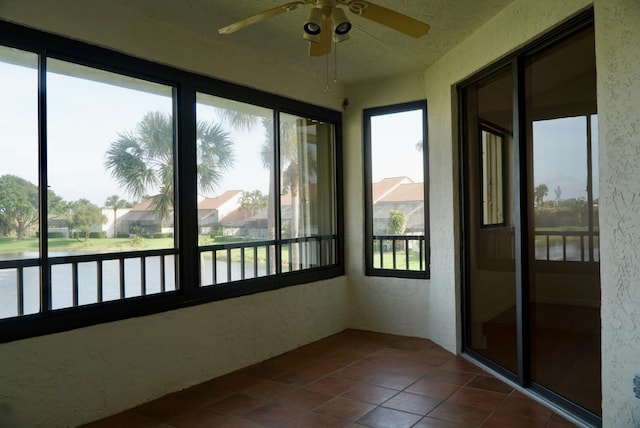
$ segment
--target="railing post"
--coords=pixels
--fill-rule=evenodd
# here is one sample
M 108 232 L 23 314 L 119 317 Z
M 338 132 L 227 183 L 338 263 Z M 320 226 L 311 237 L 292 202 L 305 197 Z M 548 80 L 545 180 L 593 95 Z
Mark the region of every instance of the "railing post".
M 24 274 L 23 269 L 25 269 L 21 266 L 17 268 L 17 273 L 16 271 L 17 277 L 17 312 L 18 316 L 24 315 Z

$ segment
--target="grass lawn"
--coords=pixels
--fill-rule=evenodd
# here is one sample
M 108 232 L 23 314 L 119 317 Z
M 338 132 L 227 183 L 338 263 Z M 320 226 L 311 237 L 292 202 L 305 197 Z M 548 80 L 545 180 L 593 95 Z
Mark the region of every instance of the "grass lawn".
M 414 271 L 420 271 L 420 256 L 419 252 L 412 252 L 409 253 L 409 270 Z M 406 262 L 404 250 L 396 252 L 396 270 L 406 270 Z M 383 261 L 384 269 L 393 269 L 393 251 L 383 252 Z M 379 252 L 374 255 L 374 268 L 380 268 L 380 261 Z M 423 260 L 423 270 L 425 265 Z
M 135 244 L 132 239 L 126 238 L 91 238 L 86 241 L 69 238 L 53 238 L 48 241 L 49 250 L 59 252 L 97 253 L 145 250 L 153 249 L 172 248 L 174 244 L 172 238 L 144 239 Z M 38 252 L 39 246 L 39 238 L 29 238 L 19 241 L 12 237 L 2 237 L 0 240 L 0 253 Z

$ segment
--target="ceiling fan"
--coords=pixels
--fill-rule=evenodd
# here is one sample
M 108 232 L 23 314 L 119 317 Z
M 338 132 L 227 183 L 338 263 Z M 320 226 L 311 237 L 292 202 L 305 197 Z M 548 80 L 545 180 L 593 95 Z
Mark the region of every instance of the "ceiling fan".
M 332 42 L 340 42 L 347 39 L 352 26 L 341 6 L 346 7 L 350 12 L 413 37 L 418 38 L 426 34 L 431 29 L 429 25 L 410 17 L 364 0 L 300 0 L 283 4 L 219 29 L 219 34 L 229 34 L 273 16 L 286 12 L 294 10 L 303 5 L 313 5 L 303 26 L 303 37 L 309 41 L 309 56 L 321 56 L 327 54 L 331 51 Z

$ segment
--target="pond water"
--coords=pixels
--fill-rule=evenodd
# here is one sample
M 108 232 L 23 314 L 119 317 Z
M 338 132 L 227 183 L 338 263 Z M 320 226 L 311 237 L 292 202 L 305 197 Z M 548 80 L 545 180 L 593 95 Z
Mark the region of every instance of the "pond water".
M 124 263 L 124 292 L 123 296 L 120 287 L 120 278 L 121 268 L 118 260 L 102 261 L 102 302 L 158 293 L 162 293 L 161 280 L 164 273 L 165 291 L 172 291 L 176 289 L 174 256 L 165 256 L 164 272 L 162 271 L 161 256 L 146 257 L 144 264 L 144 285 L 142 277 L 142 258 L 126 259 Z M 51 272 L 52 294 L 52 309 L 73 307 L 73 272 L 72 264 L 52 265 Z M 14 317 L 18 315 L 18 270 L 14 268 L 0 269 L 0 318 Z M 78 304 L 84 305 L 98 302 L 98 262 L 93 262 L 78 263 Z M 39 267 L 25 267 L 23 271 L 23 288 L 24 314 L 38 313 L 40 304 Z M 226 260 L 217 260 L 216 265 L 216 284 L 228 283 L 228 268 Z M 201 272 L 202 284 L 208 285 L 213 283 L 213 272 L 211 259 L 204 259 L 202 265 Z M 255 273 L 253 263 L 246 263 L 243 277 L 247 279 L 266 275 L 266 266 L 259 266 Z M 10 260 L 36 258 L 39 253 L 0 254 L 0 260 Z M 242 265 L 238 262 L 230 262 L 231 281 L 242 280 Z M 77 255 L 80 253 L 59 253 L 50 254 L 54 257 Z

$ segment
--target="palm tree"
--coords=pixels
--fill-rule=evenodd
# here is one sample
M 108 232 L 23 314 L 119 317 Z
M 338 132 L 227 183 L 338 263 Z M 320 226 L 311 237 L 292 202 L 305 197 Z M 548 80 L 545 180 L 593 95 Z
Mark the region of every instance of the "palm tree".
M 157 218 L 161 223 L 169 217 L 169 213 L 173 205 L 174 191 L 174 129 L 172 116 L 159 112 L 148 112 L 138 124 L 135 132 L 128 131 L 118 135 L 118 139 L 112 143 L 106 154 L 105 166 L 120 185 L 135 199 L 143 199 L 148 193 Z M 218 124 L 197 122 L 197 138 L 198 164 L 197 169 L 199 190 L 204 193 L 214 190 L 219 184 L 225 172 L 231 169 L 234 163 L 233 144 L 228 133 Z
M 299 237 L 300 205 L 299 188 L 303 179 L 301 172 L 301 153 L 303 143 L 298 136 L 296 123 L 290 121 L 280 120 L 280 150 L 281 186 L 291 194 L 291 204 L 292 212 L 290 228 L 290 237 L 295 238 Z M 273 214 L 275 205 L 273 149 L 273 123 L 271 117 L 262 117 L 252 114 L 234 110 L 220 108 L 218 113 L 224 122 L 237 129 L 248 130 L 260 123 L 265 131 L 265 140 L 261 150 L 261 157 L 264 167 L 270 170 L 270 182 L 269 186 L 267 224 L 270 239 L 275 239 L 275 219 Z M 293 245 L 292 250 L 292 262 L 294 266 L 298 264 L 298 245 Z M 315 159 L 310 159 L 306 167 L 310 170 L 315 169 Z M 275 263 L 275 258 L 271 256 L 272 264 Z M 269 269 L 276 269 L 274 265 Z
M 534 188 L 534 197 L 536 204 L 537 208 L 542 208 L 542 205 L 545 197 L 547 196 L 548 192 L 548 188 L 545 184 L 541 184 Z
M 132 206 L 129 202 L 121 198 L 117 195 L 110 195 L 105 202 L 105 208 L 109 208 L 113 209 L 114 229 L 114 233 L 113 238 L 117 238 L 118 234 L 117 225 L 117 213 L 118 209 L 126 208 Z

